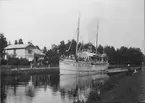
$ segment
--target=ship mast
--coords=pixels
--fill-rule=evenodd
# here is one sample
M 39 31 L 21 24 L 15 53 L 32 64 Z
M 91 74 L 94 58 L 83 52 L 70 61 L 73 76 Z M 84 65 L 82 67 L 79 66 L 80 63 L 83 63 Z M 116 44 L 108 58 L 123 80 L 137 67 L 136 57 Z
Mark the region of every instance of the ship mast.
M 76 57 L 78 54 L 78 48 L 79 36 L 79 32 L 80 20 L 80 16 L 79 14 L 78 23 L 77 33 L 77 37 L 76 50 Z
M 96 55 L 98 52 L 97 51 L 98 39 L 98 28 L 99 28 L 97 23 L 97 29 L 96 40 Z

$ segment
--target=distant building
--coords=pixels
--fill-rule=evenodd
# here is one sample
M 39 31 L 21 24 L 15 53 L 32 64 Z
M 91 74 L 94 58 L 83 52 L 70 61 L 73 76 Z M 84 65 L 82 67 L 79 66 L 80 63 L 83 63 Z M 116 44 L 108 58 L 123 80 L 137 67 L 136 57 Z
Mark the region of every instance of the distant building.
M 21 44 L 9 45 L 5 48 L 5 52 L 6 54 L 5 59 L 9 58 L 7 57 L 9 56 L 13 56 L 17 58 L 26 58 L 27 60 L 32 61 L 33 60 L 37 62 L 39 58 L 40 59 L 43 59 L 45 55 L 42 51 L 37 48 L 32 44 L 28 43 L 29 44 Z

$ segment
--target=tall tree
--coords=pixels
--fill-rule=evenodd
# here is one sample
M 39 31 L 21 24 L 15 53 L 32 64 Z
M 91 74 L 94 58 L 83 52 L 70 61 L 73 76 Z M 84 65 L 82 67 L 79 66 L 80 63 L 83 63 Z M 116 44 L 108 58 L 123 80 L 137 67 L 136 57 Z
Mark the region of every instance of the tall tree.
M 23 44 L 23 40 L 21 39 L 19 39 L 19 43 L 17 44 Z
M 5 36 L 4 38 L 4 36 L 1 32 L 0 37 L 0 58 L 3 59 L 4 59 L 4 53 L 5 55 L 4 49 L 7 45 L 7 41 Z

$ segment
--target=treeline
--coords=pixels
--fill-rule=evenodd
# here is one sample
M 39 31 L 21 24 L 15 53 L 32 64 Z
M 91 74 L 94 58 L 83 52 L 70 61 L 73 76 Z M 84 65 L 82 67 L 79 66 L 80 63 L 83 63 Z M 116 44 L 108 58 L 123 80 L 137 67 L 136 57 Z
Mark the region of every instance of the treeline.
M 99 45 L 97 49 L 97 50 L 100 54 L 105 53 L 107 54 L 108 58 L 110 64 L 114 65 L 118 64 L 116 65 L 125 65 L 129 64 L 134 65 L 141 65 L 141 64 L 144 60 L 145 57 L 139 48 L 135 48 L 131 47 L 130 48 L 123 46 L 117 49 L 116 49 L 112 46 L 105 46 Z M 50 50 L 46 50 L 46 48 L 44 53 L 46 54 L 45 59 L 45 61 L 49 61 L 47 62 L 54 64 L 58 64 L 59 62 L 59 58 L 62 54 L 66 55 L 75 54 L 76 50 L 76 41 L 75 40 L 69 41 L 66 43 L 63 41 L 61 41 L 59 45 L 52 45 L 52 48 Z M 92 49 L 93 53 L 94 52 L 96 51 L 95 47 L 92 43 L 88 43 L 84 44 L 85 43 L 80 43 L 78 44 L 78 48 L 79 50 L 86 49 Z M 71 44 L 71 48 L 70 46 Z M 71 50 L 68 50 L 69 49 Z
M 103 52 L 107 54 L 110 65 L 111 64 L 125 65 L 129 63 L 129 64 L 134 65 L 141 65 L 142 62 L 145 61 L 145 57 L 139 48 L 134 48 L 132 47 L 128 48 L 124 46 L 120 47 L 121 48 L 116 49 L 112 46 L 105 46 L 99 45 L 97 49 L 98 52 L 102 54 Z M 59 64 L 59 60 L 60 56 L 64 54 L 64 55 L 68 55 L 75 54 L 76 50 L 76 42 L 73 38 L 73 40 L 68 40 L 68 42 L 66 43 L 63 41 L 59 42 L 61 43 L 57 45 L 53 44 L 51 48 L 51 49 L 48 50 L 45 46 L 43 49 L 43 52 L 46 54 L 43 61 L 44 64 L 48 64 L 57 65 Z M 3 34 L 0 34 L 0 64 L 4 59 L 4 48 L 9 44 Z M 92 49 L 93 53 L 94 52 L 96 51 L 95 46 L 91 43 L 80 43 L 78 44 L 78 48 L 79 50 L 86 49 Z M 20 44 L 24 43 L 22 39 L 19 39 L 17 43 L 15 40 L 15 44 Z M 39 46 L 35 46 L 39 49 L 40 49 Z

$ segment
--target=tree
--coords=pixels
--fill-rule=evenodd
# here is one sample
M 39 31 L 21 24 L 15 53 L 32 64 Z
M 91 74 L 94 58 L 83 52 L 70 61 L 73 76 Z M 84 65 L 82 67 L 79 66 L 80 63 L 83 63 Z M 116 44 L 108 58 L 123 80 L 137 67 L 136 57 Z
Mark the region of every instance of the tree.
M 52 51 L 53 50 L 57 48 L 57 45 L 56 44 L 52 44 L 51 47 Z
M 75 55 L 76 51 L 76 44 L 77 44 L 75 40 L 74 39 L 71 41 L 72 43 L 70 51 L 70 55 L 71 54 Z
M 107 54 L 109 62 L 111 63 L 109 64 L 116 64 L 115 55 L 116 57 L 116 52 L 114 47 L 112 46 L 107 46 L 105 47 L 104 48 L 104 52 Z
M 48 61 L 48 64 L 54 65 L 52 64 L 57 65 L 58 65 L 59 61 L 59 56 L 55 49 L 57 48 L 54 48 L 54 50 L 50 49 L 52 50 L 48 50 L 44 59 L 46 60 L 44 61 Z
M 4 53 L 5 55 L 4 49 L 7 45 L 7 41 L 5 36 L 4 38 L 4 36 L 1 32 L 0 37 L 0 59 L 2 59 L 3 61 L 4 57 Z M 0 61 L 1 61 L 2 60 L 0 60 Z
M 85 44 L 83 48 L 86 49 L 91 49 L 93 51 L 91 52 L 96 52 L 96 50 L 95 46 L 91 43 L 86 43 L 88 44 Z
M 131 64 L 137 65 L 141 65 L 141 64 L 143 61 L 143 54 L 139 48 L 129 48 L 128 51 L 128 58 L 131 62 Z
M 127 64 L 131 62 L 132 61 L 130 61 L 128 56 L 129 56 L 128 48 L 123 46 L 121 47 L 120 48 L 118 52 L 118 56 L 120 56 L 117 58 L 121 59 L 118 61 L 122 64 Z
M 23 44 L 23 40 L 21 39 L 19 39 L 19 43 L 17 44 Z
M 37 45 L 36 44 L 35 48 L 40 50 L 39 46 Z
M 78 51 L 81 51 L 83 49 L 84 45 L 83 41 L 82 43 L 79 43 L 78 46 Z
M 59 47 L 59 54 L 60 56 L 64 54 L 65 54 L 65 47 L 66 49 L 65 42 L 63 41 L 61 41 Z
M 102 54 L 103 52 L 103 46 L 99 45 L 97 49 L 98 52 Z
M 70 54 L 70 50 L 71 46 L 70 48 L 72 42 L 69 40 L 68 41 L 65 45 L 65 50 L 66 48 L 65 53 L 65 55 L 69 55 Z
M 44 46 L 43 50 L 42 50 L 45 55 L 47 52 L 47 48 Z
M 15 40 L 15 45 L 18 44 L 17 40 Z

